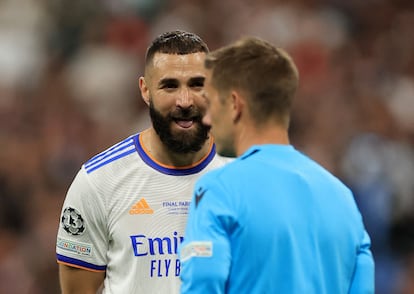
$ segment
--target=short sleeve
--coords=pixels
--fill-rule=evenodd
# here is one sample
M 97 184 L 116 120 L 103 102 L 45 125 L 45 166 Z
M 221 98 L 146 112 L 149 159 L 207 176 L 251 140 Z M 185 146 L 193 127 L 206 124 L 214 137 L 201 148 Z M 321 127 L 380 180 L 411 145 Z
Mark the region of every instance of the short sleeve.
M 106 257 L 106 253 L 108 246 L 108 237 L 106 224 L 104 199 L 99 198 L 94 188 L 88 180 L 88 176 L 83 167 L 77 174 L 68 191 L 62 208 L 59 223 L 56 246 L 56 254 L 58 263 L 66 264 L 75 267 L 81 268 L 92 271 L 105 271 L 107 262 Z

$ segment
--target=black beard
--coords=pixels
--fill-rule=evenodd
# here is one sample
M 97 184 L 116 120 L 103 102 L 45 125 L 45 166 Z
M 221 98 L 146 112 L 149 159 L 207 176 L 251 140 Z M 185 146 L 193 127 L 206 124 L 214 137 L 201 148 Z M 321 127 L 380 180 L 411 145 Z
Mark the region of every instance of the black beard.
M 154 106 L 150 100 L 149 111 L 152 124 L 162 143 L 175 153 L 182 153 L 197 152 L 202 148 L 209 136 L 210 127 L 202 124 L 202 116 L 199 111 L 192 108 L 190 109 L 181 109 L 179 108 L 165 117 L 158 111 L 154 107 Z M 182 119 L 191 118 L 198 126 L 195 131 L 172 132 L 171 124 L 175 123 L 175 119 Z

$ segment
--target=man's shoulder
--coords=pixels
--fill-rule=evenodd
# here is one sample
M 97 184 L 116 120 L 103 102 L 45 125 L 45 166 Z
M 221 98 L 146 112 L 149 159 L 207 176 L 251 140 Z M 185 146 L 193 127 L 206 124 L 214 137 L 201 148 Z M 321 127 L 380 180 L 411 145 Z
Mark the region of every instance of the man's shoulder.
M 127 157 L 127 156 L 136 152 L 135 143 L 136 138 L 137 134 L 134 134 L 113 145 L 101 152 L 92 157 L 83 164 L 83 167 L 88 174 L 93 172 L 106 166 L 110 165 L 115 162 Z

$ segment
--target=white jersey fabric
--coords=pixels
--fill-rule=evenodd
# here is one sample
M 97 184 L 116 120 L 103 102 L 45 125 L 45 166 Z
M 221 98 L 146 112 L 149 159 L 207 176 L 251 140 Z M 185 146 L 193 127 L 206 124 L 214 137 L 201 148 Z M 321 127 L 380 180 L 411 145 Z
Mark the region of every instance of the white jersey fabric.
M 140 134 L 135 134 L 91 159 L 82 166 L 68 191 L 62 210 L 56 245 L 57 262 L 92 271 L 106 271 L 103 293 L 180 293 L 180 264 L 177 253 L 179 245 L 182 241 L 193 188 L 195 181 L 200 175 L 225 163 L 228 159 L 216 155 L 214 143 L 212 144 L 209 153 L 201 160 L 194 165 L 182 168 L 178 168 L 162 165 L 151 157 L 142 144 Z

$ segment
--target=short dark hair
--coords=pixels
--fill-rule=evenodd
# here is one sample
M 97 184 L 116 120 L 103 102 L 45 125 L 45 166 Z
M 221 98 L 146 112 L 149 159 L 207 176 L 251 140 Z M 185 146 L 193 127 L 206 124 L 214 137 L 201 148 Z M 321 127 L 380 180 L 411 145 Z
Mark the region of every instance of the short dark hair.
M 289 123 L 290 111 L 293 99 L 297 91 L 299 78 L 297 69 L 293 61 L 286 51 L 280 48 L 274 46 L 268 42 L 256 37 L 244 37 L 238 41 L 207 54 L 205 65 L 206 68 L 212 70 L 212 84 L 219 92 L 226 93 L 233 89 L 239 90 L 246 95 L 246 99 L 251 113 L 257 123 L 265 122 L 271 119 L 279 121 L 287 126 Z
M 145 64 L 148 65 L 152 60 L 153 56 L 157 53 L 175 54 L 182 55 L 201 52 L 208 53 L 209 49 L 205 42 L 196 34 L 180 30 L 176 30 L 174 31 L 166 32 L 160 35 L 156 38 L 152 42 L 147 49 L 145 59 Z

